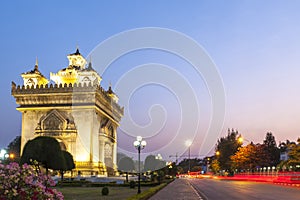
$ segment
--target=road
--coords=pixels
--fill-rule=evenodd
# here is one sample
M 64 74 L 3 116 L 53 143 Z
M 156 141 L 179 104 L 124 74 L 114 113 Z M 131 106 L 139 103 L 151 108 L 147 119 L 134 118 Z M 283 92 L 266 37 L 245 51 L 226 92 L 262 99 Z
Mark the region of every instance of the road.
M 300 200 L 300 188 L 284 186 L 267 183 L 263 183 L 240 181 L 217 180 L 213 179 L 188 179 L 188 181 L 191 185 L 200 195 L 204 200 L 236 200 L 234 199 L 241 200 L 272 200 L 279 199 L 296 200 Z

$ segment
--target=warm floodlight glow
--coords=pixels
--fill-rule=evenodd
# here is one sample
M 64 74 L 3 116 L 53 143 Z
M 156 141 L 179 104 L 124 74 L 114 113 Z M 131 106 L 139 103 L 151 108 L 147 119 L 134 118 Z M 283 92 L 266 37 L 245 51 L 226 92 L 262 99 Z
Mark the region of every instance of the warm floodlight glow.
M 216 155 L 219 156 L 220 154 L 220 152 L 218 151 L 216 151 Z
M 241 137 L 239 137 L 238 140 L 239 143 L 243 143 L 243 140 L 245 140 Z

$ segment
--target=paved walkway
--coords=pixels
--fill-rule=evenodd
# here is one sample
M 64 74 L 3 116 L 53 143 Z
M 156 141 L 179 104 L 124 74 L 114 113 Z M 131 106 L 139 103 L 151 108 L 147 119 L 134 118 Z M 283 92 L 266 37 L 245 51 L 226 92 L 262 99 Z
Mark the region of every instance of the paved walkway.
M 148 200 L 197 200 L 201 199 L 200 197 L 194 189 L 186 179 L 181 178 L 175 180 L 157 193 Z

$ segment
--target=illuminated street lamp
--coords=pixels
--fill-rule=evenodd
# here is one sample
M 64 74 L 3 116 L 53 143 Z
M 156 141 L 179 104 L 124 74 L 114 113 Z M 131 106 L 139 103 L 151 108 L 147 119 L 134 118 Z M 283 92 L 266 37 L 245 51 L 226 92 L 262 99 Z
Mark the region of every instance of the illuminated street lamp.
M 216 151 L 216 156 L 219 156 L 220 155 L 220 151 Z
M 15 157 L 16 156 L 12 153 L 11 154 L 10 152 L 9 157 L 12 161 Z
M 1 149 L 0 152 L 0 159 L 5 160 L 3 159 L 7 158 L 7 154 L 8 155 L 6 150 L 5 149 Z
M 190 172 L 190 147 L 192 143 L 192 141 L 191 140 L 187 140 L 185 143 L 185 144 L 188 148 L 188 152 L 189 164 L 189 168 L 188 172 Z
M 138 151 L 138 194 L 141 193 L 140 184 L 140 174 L 141 176 L 140 169 L 140 154 L 141 150 L 145 148 L 146 144 L 146 141 L 143 141 L 141 136 L 137 136 L 137 140 L 133 143 L 135 147 Z

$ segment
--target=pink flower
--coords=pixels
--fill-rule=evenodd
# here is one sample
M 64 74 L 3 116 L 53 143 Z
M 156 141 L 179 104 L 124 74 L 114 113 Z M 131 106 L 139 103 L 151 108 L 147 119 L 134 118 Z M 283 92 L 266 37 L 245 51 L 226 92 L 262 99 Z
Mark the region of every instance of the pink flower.
M 25 164 L 21 167 L 16 163 L 11 163 L 7 165 L 0 164 L 0 200 L 9 199 L 18 199 L 22 200 L 37 199 L 49 199 L 60 200 L 64 199 L 63 195 L 59 192 L 54 189 L 49 188 L 50 185 L 51 187 L 54 183 L 50 176 L 46 176 L 45 174 L 37 174 L 35 170 L 29 165 Z

